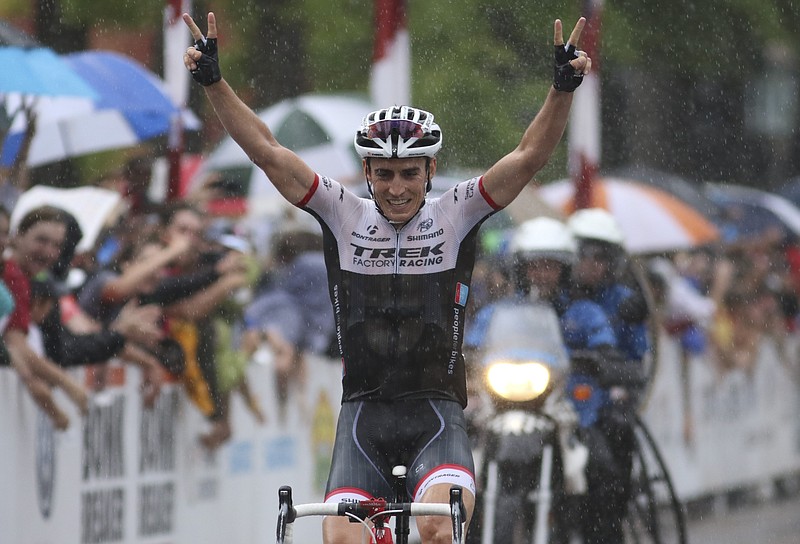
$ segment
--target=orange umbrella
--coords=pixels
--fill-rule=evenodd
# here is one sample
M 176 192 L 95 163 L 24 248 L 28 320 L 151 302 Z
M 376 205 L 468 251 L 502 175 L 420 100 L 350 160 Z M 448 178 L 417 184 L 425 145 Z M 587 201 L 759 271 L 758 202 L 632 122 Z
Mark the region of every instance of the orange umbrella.
M 654 253 L 689 248 L 717 240 L 720 236 L 717 228 L 696 210 L 670 194 L 657 188 L 634 181 L 614 178 L 600 178 L 594 182 L 592 190 L 592 206 L 606 209 L 616 218 L 625 236 L 625 246 L 630 253 Z M 574 183 L 570 180 L 561 180 L 539 188 L 539 195 L 546 203 L 568 215 L 575 211 L 574 196 Z

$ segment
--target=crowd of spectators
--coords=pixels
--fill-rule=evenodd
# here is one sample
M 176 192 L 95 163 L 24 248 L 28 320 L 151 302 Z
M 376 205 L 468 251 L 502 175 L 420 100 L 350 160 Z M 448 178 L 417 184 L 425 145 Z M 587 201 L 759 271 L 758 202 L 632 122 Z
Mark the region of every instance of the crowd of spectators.
M 769 228 L 715 244 L 650 259 L 647 263 L 655 317 L 660 329 L 670 335 L 679 346 L 683 407 L 683 438 L 688 444 L 694 441 L 696 408 L 691 405 L 692 365 L 706 364 L 719 384 L 731 373 L 738 373 L 751 381 L 767 346 L 771 349 L 790 376 L 800 383 L 800 361 L 795 343 L 788 340 L 797 333 L 800 316 L 800 242 L 794 234 L 782 228 Z
M 270 252 L 258 253 L 249 234 L 236 221 L 212 216 L 205 207 L 209 200 L 207 185 L 180 201 L 156 203 L 147 198 L 146 189 L 150 176 L 147 160 L 136 158 L 95 185 L 121 194 L 121 211 L 112 215 L 89 252 L 76 250 L 83 235 L 78 219 L 52 201 L 12 214 L 23 188 L 3 178 L 3 205 L 0 209 L 0 252 L 3 256 L 0 289 L 0 365 L 12 367 L 32 397 L 58 430 L 73 424 L 52 390 L 61 388 L 80 414 L 86 412 L 96 391 L 107 387 L 109 369 L 117 364 L 136 365 L 140 370 L 143 409 L 151 408 L 165 383 L 178 383 L 208 422 L 207 432 L 197 438 L 212 451 L 231 437 L 230 396 L 240 394 L 248 410 L 261 424 L 271 417 L 247 383 L 247 365 L 255 360 L 274 367 L 279 410 L 275 418 L 282 423 L 288 401 L 301 404 L 305 356 L 309 353 L 328 353 L 332 344 L 333 324 L 321 251 L 321 233 L 278 220 Z M 78 374 L 68 369 L 88 366 L 92 372 Z
M 780 228 L 772 228 L 735 240 L 652 258 L 648 261 L 650 285 L 654 295 L 655 307 L 664 329 L 678 340 L 685 356 L 705 355 L 720 376 L 729 371 L 739 370 L 752 374 L 758 359 L 762 338 L 772 338 L 784 365 L 792 365 L 794 360 L 786 340 L 788 335 L 797 330 L 800 315 L 798 301 L 800 282 L 800 247 L 792 235 Z

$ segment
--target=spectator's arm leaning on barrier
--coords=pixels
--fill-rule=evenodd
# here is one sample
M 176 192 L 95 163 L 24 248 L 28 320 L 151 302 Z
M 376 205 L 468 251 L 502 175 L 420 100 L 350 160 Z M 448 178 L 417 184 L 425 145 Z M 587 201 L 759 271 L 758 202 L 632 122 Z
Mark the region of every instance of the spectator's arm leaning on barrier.
M 68 418 L 55 404 L 51 396 L 49 389 L 53 387 L 60 387 L 76 405 L 81 414 L 88 410 L 88 394 L 75 380 L 53 361 L 34 352 L 28 344 L 27 335 L 18 329 L 6 330 L 4 338 L 12 361 L 12 365 L 29 390 L 37 403 L 52 419 L 57 428 L 63 429 L 68 426 Z
M 61 323 L 58 305 L 40 326 L 44 338 L 46 354 L 61 367 L 69 367 L 104 362 L 120 353 L 128 340 L 152 346 L 164 335 L 156 323 L 162 314 L 157 306 L 138 306 L 129 302 L 107 329 L 102 329 L 99 324 L 95 323 L 97 331 L 76 333 Z
M 192 274 L 170 277 L 166 277 L 161 279 L 153 292 L 142 295 L 139 299 L 141 303 L 156 304 L 163 306 L 167 306 L 192 295 L 212 284 L 220 278 L 220 274 L 215 269 L 207 269 Z
M 27 354 L 17 348 L 21 345 L 6 337 L 5 340 L 12 367 L 28 390 L 34 401 L 50 419 L 56 429 L 63 430 L 69 427 L 69 418 L 55 402 L 52 392 L 52 385 L 31 368 L 26 361 Z
M 154 357 L 148 349 L 153 350 L 164 335 L 159 323 L 162 317 L 161 308 L 155 305 L 138 306 L 132 303 L 128 303 L 109 327 L 110 331 L 123 336 L 125 343 L 119 355 L 122 359 L 140 368 L 142 372 L 142 393 L 145 405 L 150 406 L 154 403 L 166 378 L 166 374 L 159 360 Z
M 153 306 L 138 306 L 132 302 L 126 305 L 106 329 L 101 328 L 100 324 L 85 315 L 86 321 L 91 324 L 92 332 L 77 333 L 61 323 L 61 312 L 58 303 L 54 307 L 41 326 L 46 355 L 61 367 L 68 367 L 107 362 L 116 356 L 142 369 L 142 392 L 146 406 L 151 406 L 157 397 L 166 376 L 158 360 L 136 344 L 140 343 L 152 347 L 164 335 L 157 323 L 161 316 L 160 308 Z
M 162 316 L 162 309 L 156 305 L 138 306 L 135 301 L 131 301 L 123 307 L 119 314 L 109 326 L 109 330 L 121 334 L 128 341 L 136 342 L 148 347 L 154 347 L 163 337 L 163 332 L 160 327 L 160 320 Z
M 141 368 L 142 376 L 141 390 L 145 406 L 151 407 L 160 393 L 161 388 L 166 379 L 166 372 L 159 361 L 148 351 L 131 342 L 126 342 L 122 350 L 119 355 L 124 360 L 132 364 Z
M 123 360 L 141 368 L 143 382 L 142 387 L 146 405 L 150 406 L 155 399 L 165 378 L 161 365 L 155 357 L 135 343 L 128 341 L 122 333 L 110 330 L 105 330 L 95 333 L 81 334 L 77 335 L 72 333 L 67 329 L 62 329 L 59 339 L 62 343 L 59 358 L 53 358 L 60 367 L 68 367 L 107 362 L 112 358 L 119 357 Z

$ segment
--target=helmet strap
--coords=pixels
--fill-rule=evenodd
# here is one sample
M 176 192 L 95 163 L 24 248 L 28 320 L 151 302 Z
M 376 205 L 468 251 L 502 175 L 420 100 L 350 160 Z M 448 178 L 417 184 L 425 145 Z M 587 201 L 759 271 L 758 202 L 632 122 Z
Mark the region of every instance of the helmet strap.
M 426 175 L 426 195 L 432 188 L 431 171 L 430 167 L 431 161 L 431 157 L 426 157 L 426 169 L 425 167 Z
M 366 178 L 366 183 L 368 188 L 368 192 L 371 198 L 374 200 L 374 195 L 371 182 L 369 178 L 371 175 L 371 157 L 367 157 L 365 160 L 366 171 L 369 175 Z

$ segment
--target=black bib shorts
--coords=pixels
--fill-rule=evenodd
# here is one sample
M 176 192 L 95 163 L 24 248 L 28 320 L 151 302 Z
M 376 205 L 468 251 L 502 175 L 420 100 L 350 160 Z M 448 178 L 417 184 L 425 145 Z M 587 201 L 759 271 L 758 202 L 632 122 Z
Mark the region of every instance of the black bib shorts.
M 326 491 L 326 502 L 356 501 L 374 498 L 394 499 L 392 469 L 399 464 L 407 467 L 407 492 L 414 501 L 419 501 L 430 486 L 443 483 L 459 486 L 475 495 L 474 466 L 463 410 L 457 401 L 432 399 L 404 399 L 391 401 L 355 401 L 343 403 L 338 420 L 332 465 Z

